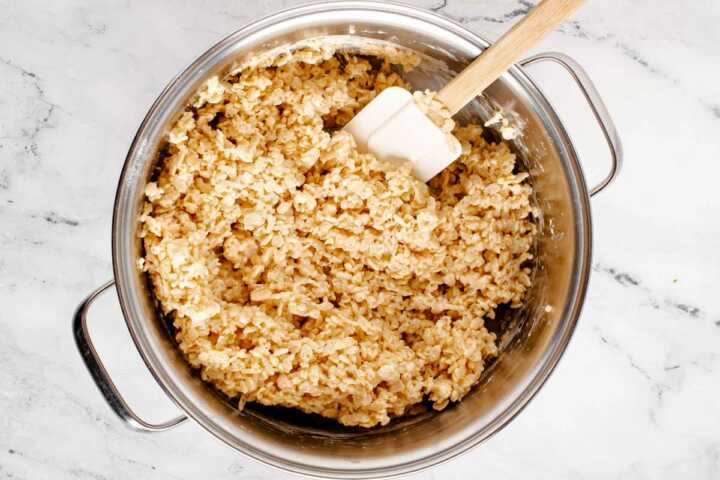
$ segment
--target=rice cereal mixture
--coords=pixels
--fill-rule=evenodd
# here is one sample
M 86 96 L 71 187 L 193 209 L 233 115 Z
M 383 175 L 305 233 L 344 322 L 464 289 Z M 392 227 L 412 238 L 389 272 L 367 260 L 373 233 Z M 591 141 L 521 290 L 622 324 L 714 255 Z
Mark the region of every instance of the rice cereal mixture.
M 344 425 L 368 427 L 386 423 L 426 399 L 437 411 L 462 398 L 479 378 L 488 359 L 498 354 L 494 337 L 483 325 L 501 303 L 518 308 L 531 281 L 527 266 L 535 233 L 525 173 L 514 173 L 515 158 L 505 143 L 486 143 L 479 125 L 456 126 L 429 92 L 414 96 L 440 126 L 456 135 L 464 147 L 461 158 L 426 185 L 413 178 L 407 165 L 396 167 L 359 152 L 352 137 L 339 129 L 378 93 L 388 86 L 408 86 L 397 72 L 410 69 L 419 59 L 388 47 L 366 55 L 325 45 L 304 47 L 240 66 L 224 79 L 209 79 L 169 133 L 157 180 L 146 185 L 146 201 L 140 220 L 145 254 L 139 266 L 149 274 L 162 310 L 173 317 L 180 348 L 204 379 L 243 405 L 247 401 L 295 408 L 335 419 Z

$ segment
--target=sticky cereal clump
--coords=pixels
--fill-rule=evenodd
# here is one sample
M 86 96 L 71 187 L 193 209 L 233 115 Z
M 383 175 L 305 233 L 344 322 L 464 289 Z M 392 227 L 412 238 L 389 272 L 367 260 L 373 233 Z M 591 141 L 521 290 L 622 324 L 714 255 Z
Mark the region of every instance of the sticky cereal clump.
M 501 303 L 519 308 L 530 282 L 528 262 L 535 232 L 525 173 L 514 173 L 515 158 L 505 143 L 486 143 L 479 125 L 455 126 L 449 115 L 444 115 L 430 92 L 416 95 L 416 100 L 435 113 L 433 119 L 462 142 L 463 156 L 426 186 L 411 176 L 408 166 L 394 167 L 357 150 L 353 137 L 339 129 L 382 90 L 390 86 L 408 87 L 392 63 L 417 64 L 417 59 L 394 52 L 390 59 L 377 50 L 371 56 L 312 45 L 239 67 L 225 79 L 210 78 L 170 131 L 158 178 L 146 187 L 146 202 L 140 218 L 145 254 L 139 266 L 148 273 L 162 311 L 173 318 L 179 346 L 192 366 L 200 370 L 203 379 L 242 404 L 249 402 L 290 407 L 336 419 L 344 425 L 369 427 L 387 423 L 426 398 L 438 410 L 462 398 L 479 379 L 487 360 L 498 354 L 494 336 L 483 324 Z

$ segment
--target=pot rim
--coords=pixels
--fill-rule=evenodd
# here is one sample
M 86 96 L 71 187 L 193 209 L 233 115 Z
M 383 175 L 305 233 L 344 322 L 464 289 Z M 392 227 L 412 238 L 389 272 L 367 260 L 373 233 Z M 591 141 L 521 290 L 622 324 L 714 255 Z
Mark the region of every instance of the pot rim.
M 532 378 L 520 394 L 485 427 L 450 447 L 420 458 L 387 466 L 353 469 L 326 468 L 278 457 L 231 435 L 196 407 L 191 398 L 183 393 L 159 360 L 151 342 L 141 332 L 137 323 L 145 321 L 134 317 L 129 306 L 130 298 L 135 292 L 124 290 L 129 281 L 127 268 L 121 262 L 121 258 L 126 261 L 118 240 L 123 221 L 118 212 L 124 186 L 137 173 L 133 166 L 133 160 L 144 153 L 146 130 L 168 101 L 177 96 L 179 85 L 183 79 L 204 69 L 209 58 L 233 44 L 278 23 L 305 15 L 338 10 L 358 10 L 405 16 L 426 23 L 438 26 L 472 44 L 480 50 L 487 48 L 490 43 L 458 22 L 426 9 L 400 3 L 371 0 L 333 0 L 308 3 L 282 10 L 254 21 L 231 33 L 208 49 L 171 80 L 153 103 L 137 131 L 128 152 L 118 182 L 113 210 L 112 233 L 112 260 L 119 301 L 128 329 L 140 355 L 155 379 L 168 396 L 190 417 L 213 435 L 236 450 L 264 464 L 289 472 L 324 478 L 384 478 L 416 472 L 447 461 L 471 449 L 501 430 L 519 414 L 545 383 L 563 355 L 573 334 L 582 308 L 589 279 L 592 241 L 589 197 L 577 155 L 569 136 L 556 113 L 535 83 L 519 66 L 513 65 L 507 73 L 523 87 L 546 128 L 554 130 L 555 143 L 576 185 L 572 192 L 579 214 L 574 228 L 577 235 L 577 250 L 573 263 L 572 286 L 565 306 L 564 323 L 553 337 L 538 363 L 538 367 L 530 374 Z

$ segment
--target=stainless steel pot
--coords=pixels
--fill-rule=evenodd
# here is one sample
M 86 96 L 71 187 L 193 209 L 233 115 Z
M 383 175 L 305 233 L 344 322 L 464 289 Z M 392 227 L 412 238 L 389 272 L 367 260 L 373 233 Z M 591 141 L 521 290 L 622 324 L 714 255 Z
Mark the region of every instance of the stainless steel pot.
M 581 309 L 590 271 L 591 237 L 589 196 L 605 188 L 617 174 L 621 156 L 620 142 L 605 107 L 584 71 L 567 56 L 551 53 L 535 56 L 513 67 L 487 90 L 486 95 L 491 102 L 511 109 L 524 126 L 524 136 L 513 145 L 532 176 L 537 203 L 542 212 L 537 250 L 538 263 L 527 307 L 503 325 L 502 354 L 473 391 L 463 401 L 440 412 L 431 412 L 393 422 L 382 429 L 358 430 L 310 421 L 303 415 L 248 405 L 242 412 L 200 380 L 184 360 L 162 318 L 156 312 L 150 288 L 136 266 L 141 251 L 137 219 L 145 186 L 167 129 L 198 85 L 211 74 L 220 73 L 236 59 L 297 40 L 328 35 L 350 35 L 383 40 L 408 47 L 436 60 L 415 80 L 417 87 L 437 86 L 448 74 L 444 66 L 456 72 L 488 46 L 488 42 L 453 21 L 421 9 L 384 2 L 349 1 L 313 4 L 287 10 L 260 20 L 236 31 L 206 52 L 168 85 L 148 112 L 132 144 L 120 178 L 115 201 L 112 246 L 115 279 L 94 292 L 79 307 L 72 326 L 80 352 L 100 390 L 114 411 L 134 429 L 152 432 L 170 429 L 190 417 L 233 448 L 268 465 L 320 477 L 365 478 L 390 476 L 419 470 L 449 459 L 482 442 L 507 424 L 532 398 L 554 369 L 572 334 Z M 87 312 L 94 299 L 114 284 L 132 337 L 144 361 L 162 388 L 186 415 L 161 424 L 152 424 L 139 418 L 123 400 L 94 349 L 87 331 Z M 569 72 L 590 105 L 610 147 L 613 168 L 605 180 L 588 192 L 573 145 L 556 113 L 523 68 L 540 61 L 555 61 Z M 487 100 L 480 100 L 466 110 L 465 115 L 487 115 L 491 107 Z

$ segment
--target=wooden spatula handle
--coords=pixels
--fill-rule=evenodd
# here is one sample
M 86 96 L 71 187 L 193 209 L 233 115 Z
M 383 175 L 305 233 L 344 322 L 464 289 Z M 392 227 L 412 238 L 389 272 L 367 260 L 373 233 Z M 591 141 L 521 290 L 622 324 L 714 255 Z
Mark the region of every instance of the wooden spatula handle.
M 450 110 L 453 115 L 471 101 L 500 76 L 524 54 L 570 15 L 582 4 L 584 0 L 542 0 L 530 13 L 517 23 L 496 42 L 486 50 L 438 93 L 438 97 Z

